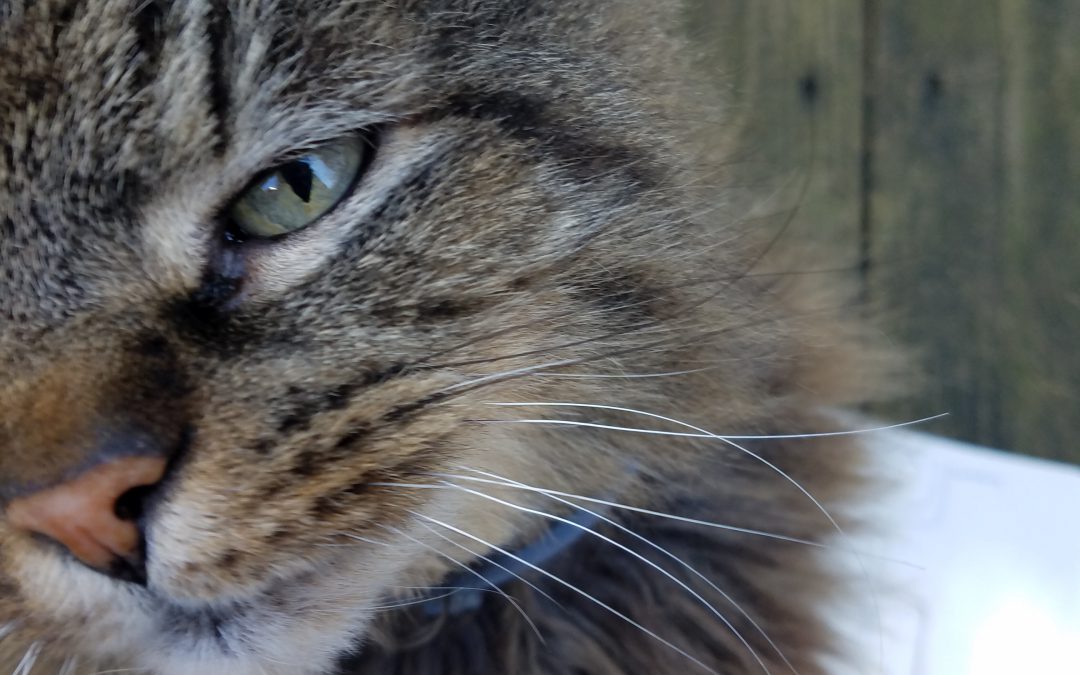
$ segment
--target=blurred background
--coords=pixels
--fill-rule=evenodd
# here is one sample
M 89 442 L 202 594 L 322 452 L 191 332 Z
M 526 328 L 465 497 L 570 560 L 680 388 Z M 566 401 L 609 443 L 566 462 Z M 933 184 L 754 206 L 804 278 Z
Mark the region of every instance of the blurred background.
M 1052 459 L 1080 462 L 1080 0 L 692 0 L 688 21 L 710 70 L 730 92 L 730 115 L 742 129 L 735 175 L 758 197 L 764 227 L 781 227 L 788 213 L 795 213 L 786 236 L 823 241 L 858 285 L 867 312 L 884 317 L 888 333 L 915 352 L 924 377 L 916 393 L 876 413 L 900 420 L 948 412 L 925 430 L 979 444 Z

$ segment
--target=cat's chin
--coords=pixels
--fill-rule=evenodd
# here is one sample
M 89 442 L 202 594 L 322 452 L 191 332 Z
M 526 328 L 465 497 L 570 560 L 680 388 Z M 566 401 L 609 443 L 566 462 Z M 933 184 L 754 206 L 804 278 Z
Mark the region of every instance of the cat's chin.
M 339 625 L 329 626 L 325 620 L 308 617 L 292 617 L 281 614 L 262 614 L 256 619 L 242 613 L 232 616 L 208 612 L 202 615 L 191 613 L 159 633 L 157 648 L 148 648 L 144 645 L 130 645 L 132 658 L 135 665 L 160 675 L 189 675 L 196 672 L 205 675 L 312 675 L 331 672 L 335 663 L 357 643 L 362 631 L 363 622 L 350 626 Z
M 366 561 L 337 558 L 333 575 L 327 569 L 277 580 L 258 594 L 215 603 L 197 603 L 173 599 L 152 584 L 142 587 L 112 580 L 64 557 L 49 554 L 28 556 L 35 559 L 34 569 L 27 568 L 26 588 L 35 598 L 36 612 L 45 622 L 65 626 L 66 639 L 53 645 L 104 668 L 145 670 L 160 675 L 312 675 L 332 672 L 335 664 L 359 644 L 382 594 L 370 577 L 362 582 L 359 570 Z
M 107 662 L 148 670 L 158 675 L 294 675 L 303 675 L 330 672 L 335 662 L 352 649 L 361 638 L 370 614 L 360 609 L 373 603 L 352 604 L 330 591 L 329 585 L 307 585 L 294 587 L 285 595 L 266 595 L 233 602 L 226 606 L 181 606 L 147 591 L 122 590 L 125 594 L 138 596 L 139 610 L 113 622 L 126 626 L 107 638 L 86 646 L 87 651 Z

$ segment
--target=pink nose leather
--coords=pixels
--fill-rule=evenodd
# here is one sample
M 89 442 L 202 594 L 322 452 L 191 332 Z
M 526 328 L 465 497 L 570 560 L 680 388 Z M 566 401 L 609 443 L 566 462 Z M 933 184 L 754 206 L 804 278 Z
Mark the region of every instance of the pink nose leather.
M 152 457 L 126 457 L 96 466 L 65 483 L 13 500 L 5 510 L 7 521 L 16 528 L 48 536 L 63 545 L 82 562 L 96 569 L 108 569 L 117 558 L 129 560 L 139 553 L 140 535 L 136 523 L 120 518 L 116 512 L 117 500 L 132 488 L 157 484 L 165 474 L 167 459 Z

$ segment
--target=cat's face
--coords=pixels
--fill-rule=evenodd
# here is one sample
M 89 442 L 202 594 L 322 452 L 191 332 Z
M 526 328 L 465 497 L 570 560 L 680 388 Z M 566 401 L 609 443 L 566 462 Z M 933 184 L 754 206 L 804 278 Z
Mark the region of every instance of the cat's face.
M 623 61 L 663 37 L 650 20 L 623 24 L 586 2 L 367 1 L 213 2 L 0 0 L 0 128 L 0 504 L 68 480 L 100 461 L 100 435 L 138 432 L 172 458 L 166 477 L 145 500 L 138 527 L 145 542 L 147 586 L 131 585 L 88 568 L 63 549 L 0 518 L 0 654 L 31 646 L 167 673 L 319 673 L 362 634 L 379 603 L 410 585 L 432 583 L 448 566 L 431 549 L 469 559 L 430 530 L 432 517 L 499 544 L 521 529 L 521 517 L 458 490 L 391 488 L 386 483 L 439 484 L 436 475 L 464 465 L 592 494 L 611 495 L 626 483 L 624 459 L 598 445 L 583 449 L 527 427 L 483 424 L 475 420 L 551 416 L 547 410 L 496 409 L 494 401 L 635 401 L 610 380 L 537 376 L 539 367 L 559 375 L 690 369 L 671 339 L 691 340 L 697 321 L 669 330 L 656 322 L 716 290 L 679 281 L 729 268 L 723 246 L 707 252 L 666 223 L 685 223 L 688 206 L 673 188 L 681 179 L 659 125 L 639 103 L 648 93 Z M 269 238 L 231 209 L 268 169 L 302 158 L 340 158 L 325 214 L 288 223 L 288 235 Z M 732 399 L 768 374 L 735 366 L 719 376 Z M 738 323 L 747 317 L 737 289 L 730 289 L 724 311 Z M 754 353 L 760 334 L 731 352 Z
M 664 136 L 638 103 L 647 95 L 621 60 L 658 35 L 571 2 L 212 2 L 0 1 L 0 504 L 67 481 L 98 462 L 101 434 L 140 432 L 173 459 L 166 476 L 147 499 L 137 525 L 145 541 L 147 586 L 121 582 L 83 565 L 65 549 L 0 519 L 0 644 L 19 657 L 28 645 L 166 673 L 320 673 L 363 632 L 378 603 L 407 586 L 434 582 L 448 566 L 432 550 L 470 558 L 433 533 L 429 516 L 496 543 L 510 540 L 520 518 L 457 490 L 386 488 L 387 483 L 438 484 L 436 474 L 467 465 L 591 494 L 611 494 L 625 461 L 601 449 L 582 450 L 534 431 L 472 421 L 549 415 L 491 407 L 488 402 L 596 401 L 597 380 L 536 376 L 539 370 L 564 374 L 681 367 L 678 352 L 655 348 L 672 338 L 655 320 L 684 300 L 670 291 L 698 258 L 664 222 L 683 218 Z M 261 173 L 296 158 L 338 156 L 344 146 L 361 158 L 336 167 L 343 196 L 326 213 L 278 239 L 247 231 L 229 212 Z M 720 270 L 725 253 L 709 255 Z

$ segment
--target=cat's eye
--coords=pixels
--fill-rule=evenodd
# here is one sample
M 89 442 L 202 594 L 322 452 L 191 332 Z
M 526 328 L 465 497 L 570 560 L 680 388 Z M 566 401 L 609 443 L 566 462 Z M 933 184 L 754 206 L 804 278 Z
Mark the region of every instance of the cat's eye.
M 226 214 L 237 233 L 248 237 L 264 239 L 277 237 L 302 229 L 317 220 L 335 207 L 349 191 L 366 169 L 374 152 L 372 140 L 361 136 L 353 136 L 322 145 L 290 161 L 275 167 L 259 175 L 229 206 Z

